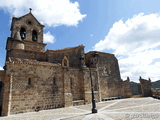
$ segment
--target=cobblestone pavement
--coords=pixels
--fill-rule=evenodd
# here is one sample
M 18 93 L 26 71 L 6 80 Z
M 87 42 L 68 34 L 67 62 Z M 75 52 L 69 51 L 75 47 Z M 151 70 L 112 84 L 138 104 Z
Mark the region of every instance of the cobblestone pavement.
M 144 97 L 146 98 L 133 98 L 114 100 L 110 101 L 100 102 L 95 105 L 97 105 L 98 113 L 94 114 L 91 113 L 91 104 L 87 105 L 75 106 L 63 108 L 47 110 L 43 110 L 38 112 L 32 112 L 19 114 L 7 116 L 8 117 L 0 117 L 0 120 L 160 120 L 160 100 L 149 97 Z

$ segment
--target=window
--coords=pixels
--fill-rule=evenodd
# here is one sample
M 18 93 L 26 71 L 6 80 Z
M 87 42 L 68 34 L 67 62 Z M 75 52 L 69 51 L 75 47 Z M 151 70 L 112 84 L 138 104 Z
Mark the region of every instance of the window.
M 31 78 L 28 78 L 28 85 L 31 85 Z
M 37 41 L 37 33 L 34 29 L 32 32 L 32 41 Z
M 56 85 L 56 77 L 53 77 L 53 85 Z
M 108 69 L 106 65 L 104 68 L 104 74 L 106 75 L 110 74 L 108 72 Z
M 67 66 L 67 61 L 68 60 L 64 59 L 64 66 Z
M 73 81 L 71 77 L 70 78 L 70 86 L 72 90 L 72 88 L 73 82 L 72 84 Z
M 20 31 L 20 35 L 22 40 L 25 40 L 26 38 L 26 32 L 25 28 L 22 27 Z
M 32 25 L 32 22 L 30 21 L 26 22 L 30 25 Z
M 62 66 L 67 67 L 69 67 L 69 61 L 67 57 L 65 56 L 67 55 L 65 55 L 62 61 Z

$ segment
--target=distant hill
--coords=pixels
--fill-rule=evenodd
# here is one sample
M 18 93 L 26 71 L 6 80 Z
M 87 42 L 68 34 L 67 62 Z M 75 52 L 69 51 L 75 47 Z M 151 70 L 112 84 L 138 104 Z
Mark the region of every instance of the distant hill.
M 131 90 L 133 95 L 140 95 L 141 93 L 140 88 L 140 84 L 132 81 L 130 82 Z
M 137 83 L 132 81 L 130 82 L 132 93 L 133 95 L 137 95 L 141 94 L 141 90 L 140 83 Z M 160 88 L 160 80 L 157 81 L 153 82 L 152 83 L 152 88 Z
M 152 83 L 152 87 L 155 88 L 160 88 L 160 80 L 153 82 Z

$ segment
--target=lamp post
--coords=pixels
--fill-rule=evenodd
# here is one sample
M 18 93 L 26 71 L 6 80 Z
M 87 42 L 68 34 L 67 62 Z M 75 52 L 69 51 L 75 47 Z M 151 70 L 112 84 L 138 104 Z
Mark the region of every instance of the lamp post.
M 89 67 L 90 75 L 91 85 L 92 99 L 92 113 L 97 113 L 98 112 L 96 108 L 96 102 L 94 96 L 94 88 L 92 78 L 92 74 L 91 67 L 92 65 L 96 65 L 98 61 L 98 53 L 94 52 L 93 54 L 92 52 L 90 57 L 92 58 L 88 60 L 87 67 Z

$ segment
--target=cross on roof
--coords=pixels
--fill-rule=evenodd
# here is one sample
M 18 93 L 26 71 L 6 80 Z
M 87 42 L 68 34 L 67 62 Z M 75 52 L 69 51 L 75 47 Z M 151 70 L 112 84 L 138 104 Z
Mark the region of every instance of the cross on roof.
M 30 12 L 32 11 L 32 8 L 29 8 Z

